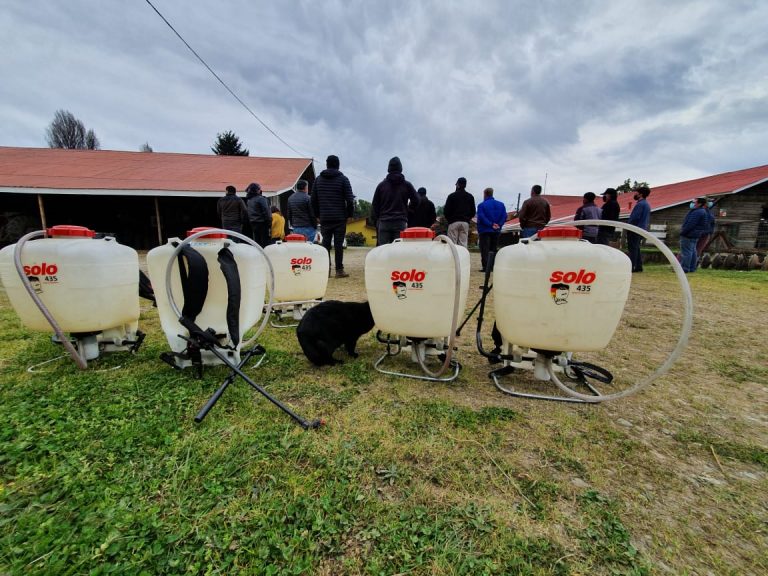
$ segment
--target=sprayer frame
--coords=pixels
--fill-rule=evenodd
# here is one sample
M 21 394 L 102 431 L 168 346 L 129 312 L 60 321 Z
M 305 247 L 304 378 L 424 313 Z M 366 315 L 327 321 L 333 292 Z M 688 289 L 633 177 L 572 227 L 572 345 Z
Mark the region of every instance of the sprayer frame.
M 551 396 L 518 392 L 501 386 L 497 378 L 510 373 L 508 365 L 490 372 L 489 376 L 494 382 L 497 389 L 506 394 L 518 397 L 546 400 L 585 403 L 595 403 L 622 398 L 638 392 L 667 372 L 686 348 L 693 321 L 693 300 L 689 284 L 680 264 L 670 249 L 653 235 L 641 228 L 619 221 L 610 221 L 608 225 L 632 232 L 644 237 L 663 253 L 672 266 L 681 288 L 684 312 L 681 331 L 676 345 L 661 365 L 652 373 L 632 386 L 622 391 L 611 394 L 601 394 L 584 380 L 593 395 L 583 394 L 569 387 L 558 378 L 552 357 L 546 358 L 546 366 L 550 379 L 566 396 Z M 483 294 L 476 336 L 478 351 L 488 359 L 509 361 L 510 358 L 485 352 L 482 346 L 481 328 L 485 299 L 491 288 L 486 288 Z M 580 220 L 553 224 L 549 227 L 564 226 L 583 226 L 590 225 L 607 226 L 607 220 Z M 524 240 L 529 242 L 537 239 L 538 234 Z M 486 272 L 486 287 L 490 273 Z
M 234 364 L 213 345 L 204 340 L 182 337 L 213 354 L 231 370 L 230 374 L 195 416 L 195 422 L 200 423 L 217 402 L 229 385 L 235 381 L 235 377 L 239 376 L 249 385 L 290 417 L 304 429 L 316 429 L 325 423 L 321 418 L 310 421 L 303 418 L 272 396 L 242 371 L 243 366 L 254 354 L 262 354 L 259 365 L 265 354 L 264 348 L 257 344 L 252 347 L 251 346 L 264 330 L 271 314 L 274 294 L 274 270 L 262 247 L 246 236 L 240 233 L 228 230 L 216 228 L 209 228 L 192 234 L 179 243 L 172 254 L 166 267 L 166 294 L 171 308 L 178 319 L 182 319 L 182 314 L 177 305 L 173 296 L 171 286 L 171 272 L 174 264 L 183 247 L 200 237 L 215 234 L 222 234 L 242 240 L 261 252 L 268 266 L 270 278 L 270 297 L 264 313 L 264 318 L 259 328 L 253 337 L 241 345 L 241 348 L 249 348 L 239 364 Z

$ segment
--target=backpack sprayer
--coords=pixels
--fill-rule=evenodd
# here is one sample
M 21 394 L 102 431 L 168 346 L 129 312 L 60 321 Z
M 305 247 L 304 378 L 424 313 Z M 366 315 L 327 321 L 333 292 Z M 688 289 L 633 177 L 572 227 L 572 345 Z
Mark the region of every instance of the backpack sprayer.
M 155 283 L 158 308 L 162 325 L 172 350 L 160 357 L 177 370 L 194 365 L 201 376 L 203 365 L 225 364 L 232 372 L 194 418 L 200 423 L 237 376 L 279 408 L 305 429 L 316 428 L 323 424 L 322 420 L 305 420 L 271 395 L 242 371 L 252 356 L 264 357 L 265 349 L 255 343 L 268 322 L 273 302 L 275 281 L 272 265 L 261 247 L 248 237 L 236 232 L 214 228 L 197 228 L 189 232 L 186 240 L 171 239 L 167 245 L 153 249 L 147 256 L 150 275 Z M 245 333 L 257 323 L 264 307 L 266 269 L 269 275 L 269 298 L 261 324 L 254 335 L 246 342 L 242 341 Z M 180 311 L 173 293 L 182 293 L 185 303 Z M 225 240 L 228 236 L 244 241 L 236 244 Z M 214 273 L 217 263 L 221 274 Z M 247 351 L 241 356 L 242 348 Z
M 660 241 L 644 230 L 633 225 L 611 221 L 610 226 L 624 229 L 643 236 L 664 254 L 674 269 L 681 288 L 684 312 L 682 327 L 677 344 L 667 358 L 652 374 L 621 391 L 606 392 L 606 386 L 614 384 L 612 374 L 597 365 L 573 360 L 573 352 L 602 350 L 608 345 L 619 322 L 629 292 L 631 268 L 628 257 L 614 248 L 580 241 L 580 230 L 568 226 L 574 222 L 555 225 L 541 230 L 538 235 L 502 249 L 491 257 L 481 296 L 476 337 L 478 351 L 492 362 L 503 362 L 503 366 L 488 374 L 500 391 L 513 396 L 538 399 L 594 403 L 626 397 L 641 390 L 668 371 L 686 347 L 692 325 L 692 296 L 686 277 L 673 253 Z M 535 379 L 542 382 L 553 382 L 564 396 L 527 393 L 502 385 L 501 378 L 522 369 L 533 370 Z M 496 293 L 494 300 L 496 323 L 502 345 L 489 353 L 483 348 L 481 332 L 486 297 L 494 286 Z M 607 225 L 603 220 L 579 220 L 578 225 Z M 494 284 L 488 284 L 492 267 Z M 580 385 L 587 389 L 582 392 L 575 388 Z

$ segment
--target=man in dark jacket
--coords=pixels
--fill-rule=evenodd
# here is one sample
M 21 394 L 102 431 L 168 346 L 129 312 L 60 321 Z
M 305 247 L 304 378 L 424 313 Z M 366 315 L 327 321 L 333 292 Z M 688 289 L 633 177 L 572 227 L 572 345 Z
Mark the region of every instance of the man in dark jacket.
M 692 273 L 696 271 L 698 258 L 696 247 L 699 238 L 703 235 L 707 234 L 709 227 L 709 216 L 707 210 L 707 199 L 703 196 L 691 202 L 689 213 L 686 215 L 680 231 L 680 239 L 681 253 L 680 262 L 684 272 L 688 273 Z
M 465 177 L 459 177 L 456 183 L 456 188 L 454 192 L 448 195 L 444 209 L 444 215 L 448 224 L 447 236 L 455 243 L 468 249 L 469 223 L 476 214 L 475 199 L 466 189 L 467 181 Z
M 409 207 L 408 218 L 408 227 L 424 227 L 431 228 L 436 220 L 436 210 L 433 202 L 427 198 L 427 191 L 424 187 L 420 187 L 417 191 L 420 200 L 418 206 L 414 207 Z
M 326 162 L 327 169 L 322 171 L 314 182 L 311 198 L 312 208 L 320 222 L 323 246 L 330 252 L 331 242 L 333 240 L 335 255 L 335 278 L 343 278 L 350 275 L 344 271 L 343 260 L 343 244 L 346 232 L 347 218 L 352 216 L 354 209 L 354 197 L 349 179 L 339 170 L 340 160 L 336 155 L 328 155 Z
M 317 222 L 307 190 L 307 180 L 299 180 L 296 185 L 296 190 L 289 198 L 287 204 L 287 216 L 294 234 L 300 234 L 304 236 L 308 242 L 313 243 L 315 238 Z
M 246 188 L 246 202 L 248 217 L 251 227 L 254 241 L 263 248 L 270 244 L 271 222 L 271 212 L 268 200 L 263 196 L 261 187 L 258 183 L 253 182 Z
M 548 201 L 542 197 L 542 187 L 539 185 L 534 185 L 531 189 L 530 197 L 524 201 L 518 214 L 519 222 L 521 229 L 521 238 L 525 238 L 530 237 L 536 234 L 547 225 L 551 217 L 551 210 Z
M 583 195 L 583 204 L 577 210 L 574 219 L 575 221 L 582 220 L 597 220 L 601 219 L 601 209 L 595 203 L 596 195 L 592 192 L 588 192 Z M 592 243 L 597 243 L 598 230 L 598 226 L 594 225 L 579 227 L 582 231 L 582 238 Z
M 420 199 L 412 184 L 405 179 L 402 173 L 402 163 L 398 157 L 392 157 L 389 162 L 387 177 L 376 187 L 371 206 L 371 218 L 377 228 L 377 246 L 388 244 L 400 237 L 400 233 L 407 227 L 409 205 L 414 208 L 419 205 Z
M 602 212 L 601 219 L 609 221 L 618 221 L 620 213 L 620 206 L 617 200 L 617 191 L 613 188 L 607 188 L 602 195 L 603 199 Z M 607 226 L 600 226 L 597 238 L 597 243 L 607 245 L 615 238 L 615 228 Z
M 650 224 L 651 207 L 647 199 L 651 192 L 650 188 L 643 185 L 636 189 L 633 197 L 636 202 L 629 216 L 627 223 L 648 231 Z M 642 237 L 638 234 L 627 231 L 627 238 L 628 254 L 632 263 L 632 273 L 643 272 L 643 262 L 641 250 L 641 243 Z
M 218 200 L 217 205 L 217 213 L 223 229 L 229 230 L 240 233 L 242 232 L 242 224 L 246 221 L 247 213 L 245 204 L 241 198 L 236 195 L 236 188 L 230 185 L 226 187 L 226 195 Z

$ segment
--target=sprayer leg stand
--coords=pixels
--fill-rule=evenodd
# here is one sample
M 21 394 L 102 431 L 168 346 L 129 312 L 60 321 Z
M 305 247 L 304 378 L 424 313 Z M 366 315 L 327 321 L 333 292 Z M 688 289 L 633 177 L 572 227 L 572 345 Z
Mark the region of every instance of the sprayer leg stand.
M 444 347 L 439 342 L 436 344 L 431 341 L 422 341 L 420 342 L 410 342 L 406 345 L 397 344 L 395 353 L 390 351 L 389 344 L 387 352 L 382 355 L 374 364 L 374 368 L 381 373 L 396 376 L 429 381 L 444 382 L 449 382 L 456 379 L 460 371 L 461 365 L 455 361 L 451 362 L 452 373 L 442 377 L 433 377 L 426 374 L 412 374 L 386 370 L 379 367 L 387 357 L 393 357 L 399 355 L 400 351 L 410 353 L 411 359 L 414 363 L 424 363 L 429 356 L 436 357 L 445 352 Z

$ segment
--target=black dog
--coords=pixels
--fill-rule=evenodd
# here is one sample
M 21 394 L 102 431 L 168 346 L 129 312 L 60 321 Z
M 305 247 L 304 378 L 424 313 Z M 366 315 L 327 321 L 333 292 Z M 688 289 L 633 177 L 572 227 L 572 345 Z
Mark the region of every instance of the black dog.
M 313 363 L 318 366 L 342 363 L 342 361 L 333 358 L 333 354 L 336 349 L 343 345 L 350 356 L 356 359 L 358 355 L 355 351 L 357 341 L 359 337 L 368 332 L 374 327 L 374 321 L 368 303 L 345 302 L 334 300 L 328 300 L 320 303 L 307 311 L 298 325 L 296 332 L 299 343 L 306 357 Z

